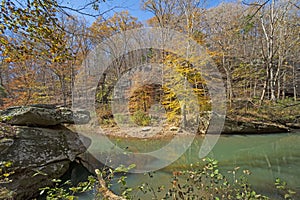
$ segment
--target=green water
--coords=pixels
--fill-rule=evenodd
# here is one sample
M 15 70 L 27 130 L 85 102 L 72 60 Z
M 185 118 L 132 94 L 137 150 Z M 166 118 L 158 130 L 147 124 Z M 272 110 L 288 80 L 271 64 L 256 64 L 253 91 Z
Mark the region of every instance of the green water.
M 226 175 L 228 171 L 236 167 L 241 167 L 240 171 L 247 169 L 253 173 L 249 176 L 249 181 L 254 188 L 259 192 L 277 199 L 274 188 L 274 180 L 278 177 L 286 181 L 289 187 L 296 191 L 300 195 L 300 130 L 291 133 L 260 135 L 243 135 L 221 136 L 211 152 L 208 156 L 219 161 L 219 165 L 222 173 Z M 196 137 L 190 148 L 177 160 L 170 165 L 166 167 L 154 172 L 153 177 L 146 174 L 129 174 L 127 180 L 129 186 L 134 187 L 142 183 L 146 182 L 155 188 L 160 185 L 171 186 L 170 182 L 172 176 L 172 172 L 188 168 L 191 163 L 202 162 L 198 155 L 203 139 L 201 136 Z M 161 147 L 169 142 L 168 138 L 164 140 L 147 139 L 149 140 L 133 139 L 114 139 L 110 140 L 120 147 L 133 152 L 143 152 L 152 151 Z M 92 139 L 97 141 L 97 145 L 91 145 L 91 151 L 100 146 L 105 147 L 106 144 L 98 145 L 102 143 L 100 138 Z M 153 159 L 151 165 L 155 165 L 160 160 Z M 148 196 L 143 196 L 142 199 L 152 199 Z M 135 194 L 138 196 L 143 194 Z M 117 191 L 119 189 L 113 188 Z

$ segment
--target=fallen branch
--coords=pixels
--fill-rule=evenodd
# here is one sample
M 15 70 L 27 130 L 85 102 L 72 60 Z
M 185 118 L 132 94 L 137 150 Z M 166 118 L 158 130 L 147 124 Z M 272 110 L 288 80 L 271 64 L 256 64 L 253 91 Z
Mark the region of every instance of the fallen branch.
M 100 185 L 98 189 L 98 192 L 102 194 L 104 199 L 113 200 L 126 200 L 126 199 L 113 193 L 112 191 L 107 188 L 105 180 L 103 178 L 101 173 L 99 169 L 96 169 L 95 172 L 97 176 L 98 182 L 99 180 L 99 185 Z

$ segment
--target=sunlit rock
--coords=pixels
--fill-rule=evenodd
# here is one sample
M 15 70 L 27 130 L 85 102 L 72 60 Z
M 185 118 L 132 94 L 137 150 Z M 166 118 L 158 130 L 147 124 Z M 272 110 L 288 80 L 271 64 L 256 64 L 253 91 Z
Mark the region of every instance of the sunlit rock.
M 61 124 L 85 124 L 90 121 L 90 117 L 89 112 L 81 110 L 77 111 L 72 111 L 71 109 L 63 107 L 57 107 L 53 105 L 42 105 L 37 105 L 23 106 L 13 107 L 9 108 L 0 112 L 0 121 L 13 125 L 30 126 L 51 126 Z

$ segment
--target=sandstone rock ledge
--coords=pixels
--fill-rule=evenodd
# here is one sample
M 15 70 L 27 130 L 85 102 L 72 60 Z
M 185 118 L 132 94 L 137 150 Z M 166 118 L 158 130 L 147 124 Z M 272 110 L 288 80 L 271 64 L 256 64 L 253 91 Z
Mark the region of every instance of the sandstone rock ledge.
M 13 199 L 27 200 L 33 197 L 39 192 L 39 188 L 52 184 L 51 180 L 55 178 L 60 178 L 69 168 L 69 164 L 79 155 L 85 152 L 87 148 L 82 141 L 82 137 L 61 125 L 63 123 L 71 124 L 79 120 L 83 123 L 87 123 L 90 117 L 87 112 L 82 112 L 76 113 L 66 108 L 57 108 L 44 105 L 38 106 L 26 106 L 14 107 L 0 112 L 0 161 L 8 161 L 12 162 L 12 166 L 10 170 L 15 172 L 9 178 L 11 182 L 0 183 L 0 189 L 3 188 L 11 192 Z
M 223 134 L 259 134 L 276 133 L 280 133 L 289 132 L 290 128 L 284 125 L 272 122 L 268 122 L 250 121 L 238 119 L 234 119 L 227 117 L 225 121 L 224 127 L 222 133 Z

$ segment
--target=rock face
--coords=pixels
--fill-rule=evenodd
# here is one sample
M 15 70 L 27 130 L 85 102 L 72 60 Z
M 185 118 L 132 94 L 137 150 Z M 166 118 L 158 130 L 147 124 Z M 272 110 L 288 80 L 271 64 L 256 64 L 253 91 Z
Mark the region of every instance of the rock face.
M 85 124 L 89 122 L 90 118 L 89 113 L 85 111 L 73 111 L 70 109 L 62 107 L 57 107 L 49 105 L 33 105 L 29 106 L 12 107 L 6 110 L 0 112 L 0 121 L 13 125 L 30 126 L 52 126 L 62 124 L 64 123 L 69 124 Z
M 74 123 L 74 119 L 83 119 L 82 121 L 89 119 L 88 113 L 74 113 L 69 109 L 37 107 L 33 106 L 28 107 L 15 107 L 1 112 L 0 118 L 7 123 L 0 123 L 0 161 L 10 161 L 13 163 L 10 169 L 15 172 L 8 177 L 13 181 L 8 183 L 0 183 L 1 187 L 13 192 L 13 199 L 29 199 L 38 193 L 40 188 L 51 184 L 52 179 L 61 177 L 68 169 L 71 162 L 80 154 L 84 153 L 87 147 L 82 143 L 82 137 L 61 125 L 56 125 L 62 123 Z M 31 127 L 25 126 L 26 125 L 31 125 Z
M 253 134 L 274 133 L 278 133 L 289 132 L 289 128 L 283 125 L 270 122 L 250 122 L 242 121 L 234 119 L 231 119 L 227 117 L 225 121 L 224 127 L 222 133 L 223 134 Z

